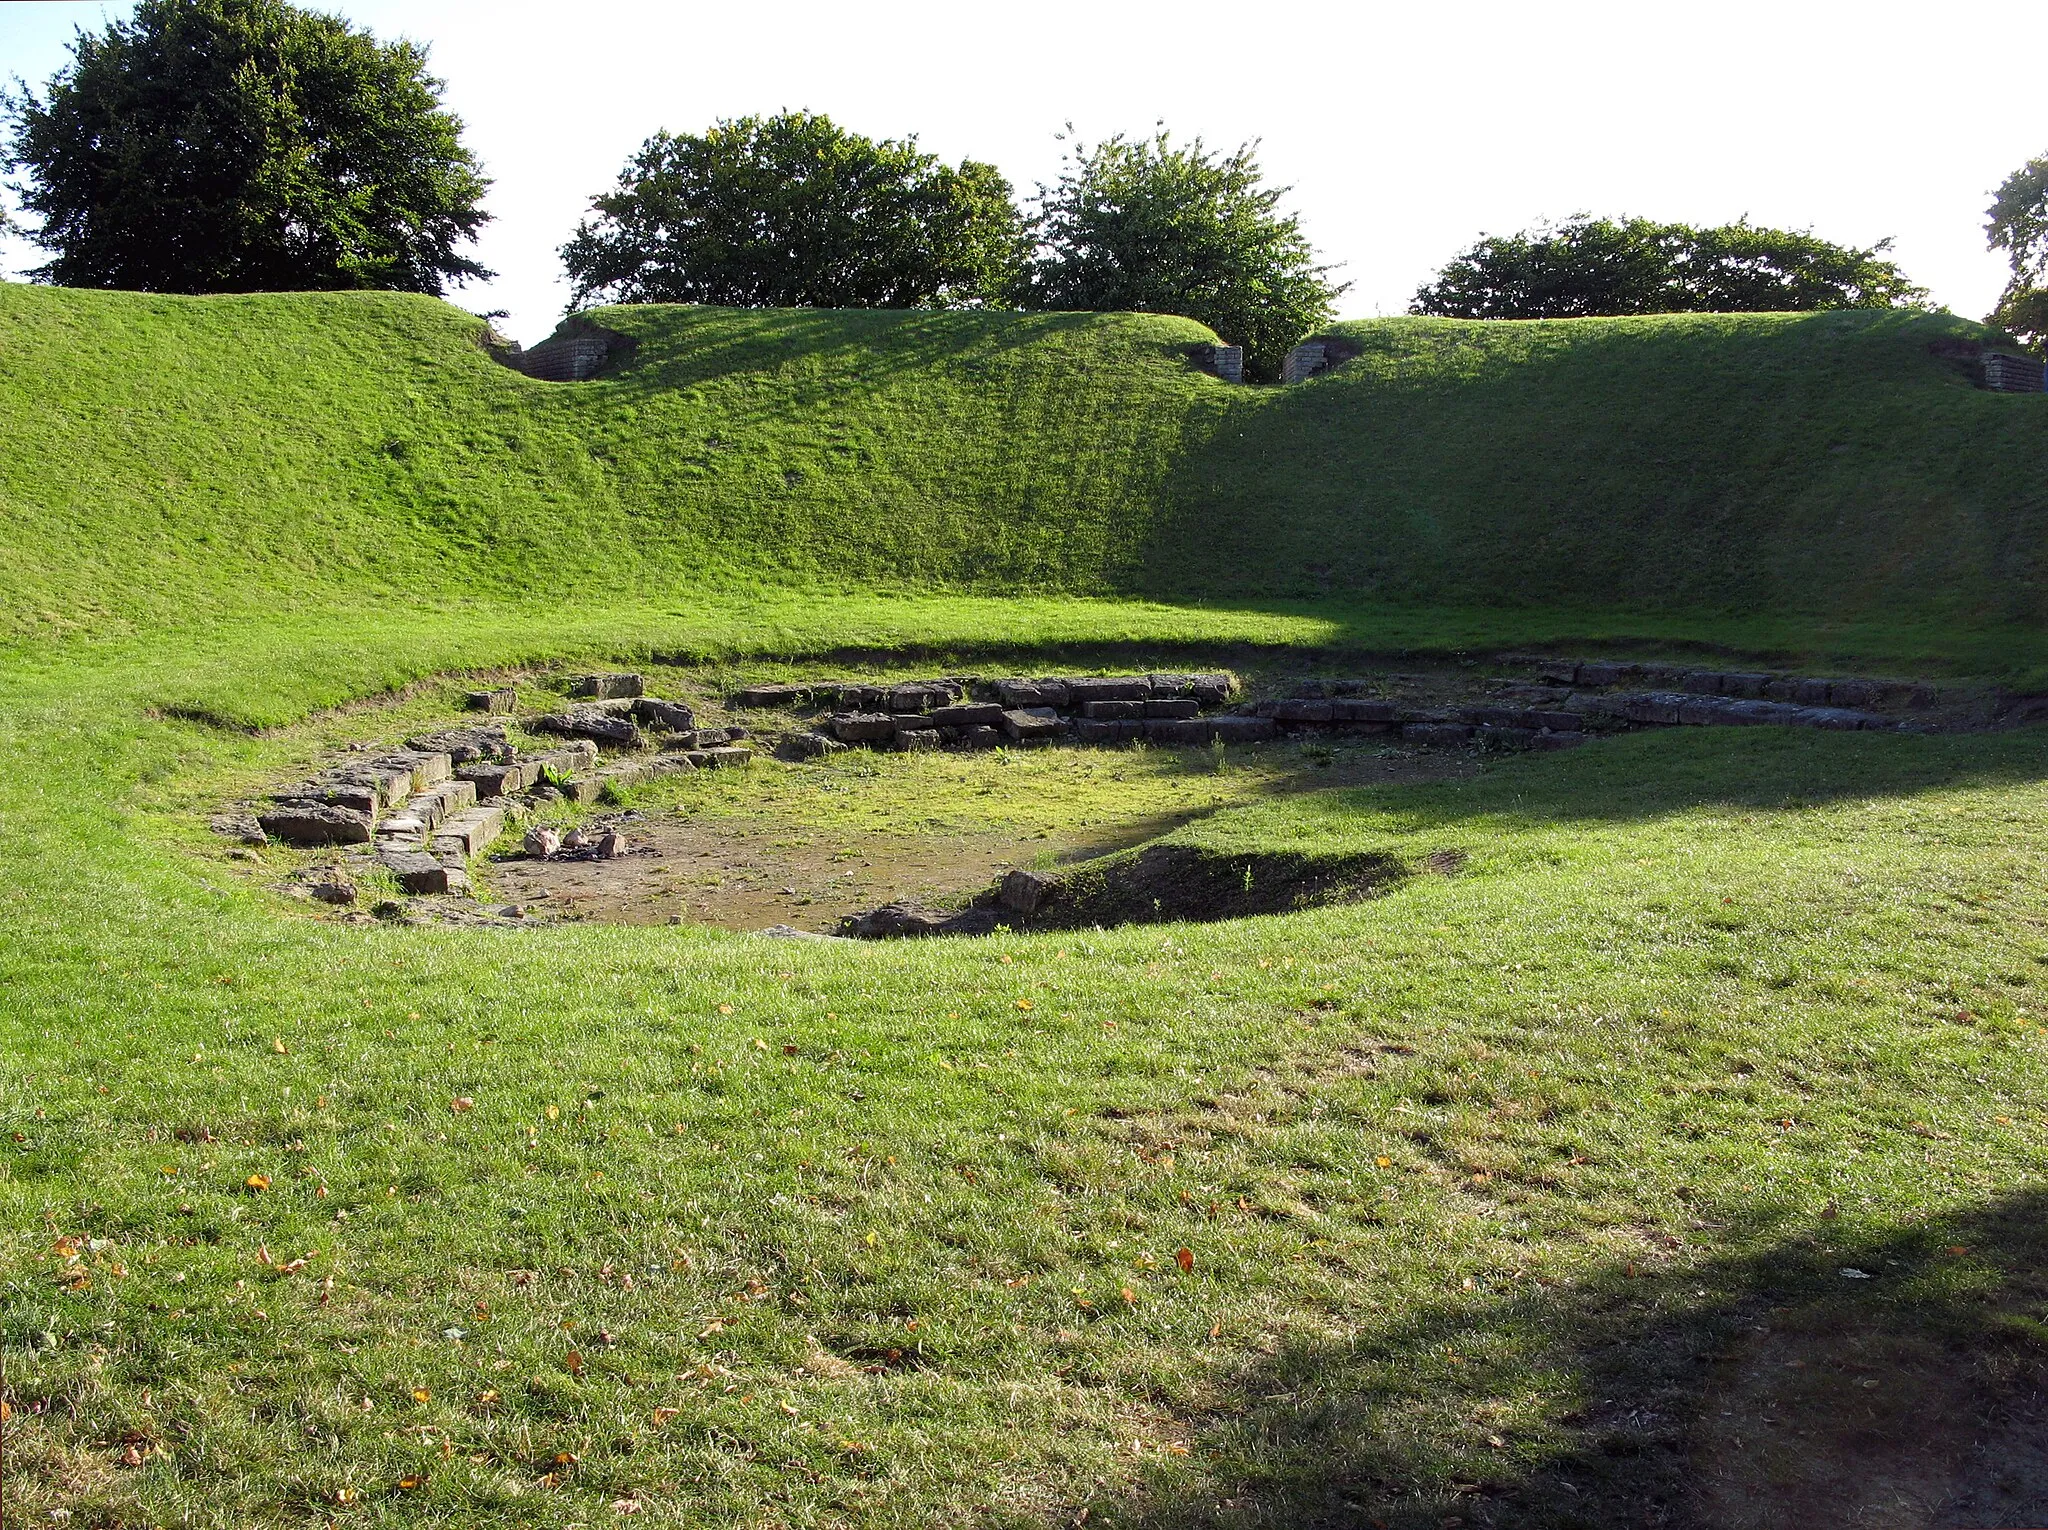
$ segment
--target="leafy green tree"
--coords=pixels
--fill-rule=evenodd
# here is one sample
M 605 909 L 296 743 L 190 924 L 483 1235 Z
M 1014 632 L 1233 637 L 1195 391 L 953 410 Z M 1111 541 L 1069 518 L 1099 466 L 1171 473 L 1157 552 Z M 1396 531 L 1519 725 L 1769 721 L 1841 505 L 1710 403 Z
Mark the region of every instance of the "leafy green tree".
M 1986 322 L 2002 328 L 2035 347 L 2048 344 L 2048 154 L 2030 161 L 2004 180 L 1987 212 L 1988 247 L 2007 253 L 2011 276 L 2002 297 Z
M 1482 238 L 1418 291 L 1411 312 L 1445 317 L 1523 319 L 1686 312 L 1760 312 L 1910 306 L 1927 295 L 1882 256 L 1889 239 L 1866 250 L 1837 245 L 1806 232 L 1760 228 L 1743 221 L 1711 229 L 1642 219 L 1610 220 L 1584 216 L 1512 236 Z
M 936 307 L 985 303 L 1013 286 L 1024 252 L 1022 222 L 1008 183 L 993 166 L 968 159 L 951 168 L 907 141 L 872 140 L 841 128 L 820 113 L 790 112 L 718 122 L 702 135 L 655 134 L 635 155 L 560 253 L 574 286 L 574 301 L 673 302 L 765 307 Z
M 1228 342 L 1243 345 L 1252 376 L 1275 377 L 1287 349 L 1327 320 L 1345 285 L 1333 285 L 1293 214 L 1281 213 L 1278 204 L 1291 188 L 1266 186 L 1251 143 L 1227 155 L 1207 150 L 1200 139 L 1178 148 L 1163 130 L 1148 140 L 1113 137 L 1091 147 L 1076 143 L 1055 186 L 1040 186 L 1034 225 L 1039 245 L 1021 292 L 1024 307 L 1048 310 L 1139 311 L 1177 314 L 1205 323 Z
M 440 81 L 427 74 L 425 53 L 407 41 L 387 45 L 339 20 L 274 0 L 140 0 L 130 20 L 75 38 L 72 61 L 39 96 L 25 86 L 8 97 L 8 168 L 30 176 L 16 194 L 41 223 L 29 236 L 55 258 L 31 273 L 36 280 L 60 285 L 184 292 L 377 288 L 440 294 L 448 282 L 492 274 L 455 251 L 487 220 L 479 204 L 489 183 L 460 139 L 460 122 L 439 107 Z

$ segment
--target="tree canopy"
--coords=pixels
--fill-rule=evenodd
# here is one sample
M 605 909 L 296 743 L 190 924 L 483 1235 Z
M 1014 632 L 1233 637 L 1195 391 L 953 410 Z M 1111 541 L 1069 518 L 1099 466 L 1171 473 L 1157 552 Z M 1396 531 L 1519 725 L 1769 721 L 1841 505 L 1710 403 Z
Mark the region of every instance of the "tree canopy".
M 561 251 L 577 301 L 680 302 L 724 305 L 899 308 L 974 304 L 998 298 L 1014 284 L 1024 253 L 1022 222 L 1008 183 L 992 165 L 967 159 L 951 168 L 907 141 L 871 140 L 808 111 L 720 121 L 703 134 L 658 133 L 643 145 Z
M 2025 342 L 2038 346 L 2048 343 L 2048 154 L 2023 164 L 2002 183 L 1987 214 L 1988 247 L 2007 253 L 2010 269 L 2008 285 L 1987 322 L 2006 329 Z
M 1447 317 L 1528 319 L 1686 312 L 1758 312 L 1910 306 L 1927 295 L 1883 255 L 1889 239 L 1867 249 L 1835 245 L 1808 232 L 1760 228 L 1743 221 L 1710 229 L 1638 218 L 1612 220 L 1581 215 L 1557 225 L 1509 236 L 1486 236 L 1456 258 L 1418 291 L 1410 312 Z
M 385 44 L 337 19 L 274 0 L 140 0 L 130 20 L 75 37 L 72 60 L 39 95 L 25 86 L 9 96 L 8 169 L 29 175 L 16 193 L 40 223 L 28 236 L 54 258 L 30 274 L 52 284 L 186 293 L 373 288 L 441 294 L 447 283 L 491 274 L 456 251 L 488 218 L 479 205 L 489 183 L 460 139 L 460 121 L 439 107 L 440 81 L 427 74 L 425 53 L 407 41 Z
M 1038 245 L 1020 296 L 1031 309 L 1165 312 L 1196 319 L 1245 349 L 1248 369 L 1254 376 L 1273 377 L 1287 349 L 1329 318 L 1341 285 L 1333 285 L 1294 216 L 1278 209 L 1289 188 L 1266 186 L 1251 143 L 1228 154 L 1207 150 L 1200 139 L 1178 148 L 1163 130 L 1149 140 L 1113 137 L 1091 147 L 1076 143 L 1056 186 L 1040 186 L 1034 227 Z

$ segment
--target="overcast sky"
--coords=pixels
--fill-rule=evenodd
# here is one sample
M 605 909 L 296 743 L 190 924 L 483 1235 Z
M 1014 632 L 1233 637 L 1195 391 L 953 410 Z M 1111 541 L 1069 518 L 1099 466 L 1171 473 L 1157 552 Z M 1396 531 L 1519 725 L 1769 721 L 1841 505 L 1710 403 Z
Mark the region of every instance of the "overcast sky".
M 696 130 L 721 117 L 808 107 L 873 137 L 917 136 L 929 152 L 994 161 L 1023 193 L 1057 173 L 1064 122 L 1089 139 L 1165 125 L 1222 147 L 1261 138 L 1263 165 L 1291 194 L 1313 241 L 1353 285 L 1339 303 L 1344 317 L 1399 313 L 1437 265 L 1478 237 L 1584 211 L 1716 224 L 1742 216 L 1859 245 L 1893 237 L 1895 258 L 1943 305 L 1980 317 L 1997 297 L 2005 271 L 1981 236 L 1990 191 L 2017 165 L 2048 150 L 2048 108 L 2022 81 L 2048 49 L 2048 5 L 1959 1 L 1913 8 L 1814 0 L 1701 4 L 1270 4 L 1045 0 L 1025 5 L 662 0 L 349 0 L 331 7 L 380 35 L 422 41 L 494 183 L 479 258 L 501 275 L 453 294 L 465 307 L 510 310 L 509 332 L 530 343 L 551 330 L 567 299 L 556 252 L 588 202 L 654 129 Z M 100 0 L 0 4 L 0 65 L 38 84 L 62 64 L 73 29 L 127 16 L 131 6 Z M 10 276 L 36 258 L 19 240 L 0 250 Z

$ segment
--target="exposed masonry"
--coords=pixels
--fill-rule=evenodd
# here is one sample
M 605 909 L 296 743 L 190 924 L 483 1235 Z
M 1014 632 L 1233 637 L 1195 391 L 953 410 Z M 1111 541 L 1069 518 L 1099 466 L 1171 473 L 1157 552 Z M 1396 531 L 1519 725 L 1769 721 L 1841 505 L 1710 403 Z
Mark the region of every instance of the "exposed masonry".
M 611 785 L 677 772 L 746 765 L 753 758 L 744 727 L 698 727 L 689 705 L 644 696 L 639 675 L 589 675 L 572 682 L 569 705 L 528 721 L 529 730 L 561 737 L 562 745 L 524 754 L 511 743 L 504 723 L 491 723 L 417 735 L 401 751 L 338 763 L 311 780 L 278 788 L 253 816 L 262 836 L 298 846 L 373 845 L 376 858 L 410 894 L 468 892 L 467 863 L 544 802 L 595 803 Z M 517 705 L 516 690 L 469 692 L 471 710 L 509 714 Z M 632 751 L 631 756 L 604 763 L 600 748 Z

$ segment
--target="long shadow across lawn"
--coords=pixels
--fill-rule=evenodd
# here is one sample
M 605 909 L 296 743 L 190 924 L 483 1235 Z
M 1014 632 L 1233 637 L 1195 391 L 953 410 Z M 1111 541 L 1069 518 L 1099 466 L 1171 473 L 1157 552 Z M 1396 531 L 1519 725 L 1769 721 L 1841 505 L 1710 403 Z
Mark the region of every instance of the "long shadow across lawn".
M 1123 1501 L 1097 1500 L 1092 1518 L 1161 1530 L 1195 1527 L 1695 1527 L 1710 1530 L 1777 1530 L 1781 1527 L 1987 1527 L 2048 1525 L 2048 1192 L 2028 1191 L 1914 1225 L 1850 1231 L 1829 1220 L 1751 1240 L 1751 1252 L 1698 1263 L 1678 1248 L 1659 1261 L 1608 1268 L 1570 1287 L 1502 1279 L 1497 1291 L 1442 1303 L 1362 1343 L 1294 1339 L 1219 1381 L 1213 1407 L 1181 1422 L 1205 1471 Z M 1506 1423 L 1491 1400 L 1531 1389 L 1547 1398 L 1546 1418 Z

